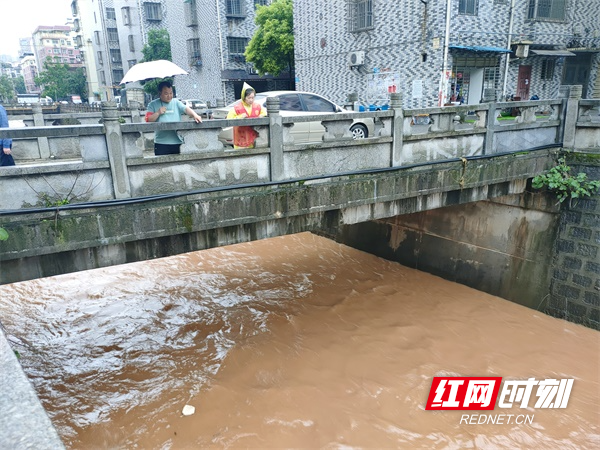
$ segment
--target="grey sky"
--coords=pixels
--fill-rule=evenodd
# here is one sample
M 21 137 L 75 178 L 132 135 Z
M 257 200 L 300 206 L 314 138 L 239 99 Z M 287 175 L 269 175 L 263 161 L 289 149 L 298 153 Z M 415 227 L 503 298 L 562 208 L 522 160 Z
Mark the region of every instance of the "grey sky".
M 2 23 L 0 43 L 0 54 L 7 54 L 16 57 L 18 53 L 19 45 L 19 38 L 31 36 L 31 34 L 38 25 L 65 25 L 67 18 L 72 17 L 70 5 L 73 0 L 0 0 L 0 8 L 2 19 Z

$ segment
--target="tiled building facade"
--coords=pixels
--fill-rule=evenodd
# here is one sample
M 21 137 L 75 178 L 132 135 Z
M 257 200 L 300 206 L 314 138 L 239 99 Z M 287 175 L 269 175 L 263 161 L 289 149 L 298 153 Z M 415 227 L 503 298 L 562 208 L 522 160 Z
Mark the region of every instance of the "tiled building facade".
M 491 98 L 500 100 L 511 94 L 526 100 L 535 95 L 541 98 L 556 98 L 560 84 L 583 84 L 585 98 L 600 96 L 600 80 L 598 73 L 600 62 L 600 0 L 332 0 L 325 2 L 310 0 L 294 0 L 294 18 L 296 86 L 300 90 L 314 91 L 342 103 L 352 91 L 358 93 L 359 99 L 368 104 L 386 102 L 390 92 L 402 92 L 404 108 L 430 107 L 457 101 L 472 104 Z
M 228 104 L 239 97 L 243 82 L 247 82 L 258 91 L 288 89 L 290 82 L 288 74 L 284 73 L 277 77 L 269 76 L 259 77 L 243 56 L 246 47 L 256 29 L 255 20 L 256 7 L 270 4 L 271 0 L 164 0 L 165 13 L 164 24 L 170 35 L 173 61 L 189 72 L 189 76 L 181 76 L 174 79 L 178 98 L 198 98 L 208 101 L 214 106 L 219 99 Z

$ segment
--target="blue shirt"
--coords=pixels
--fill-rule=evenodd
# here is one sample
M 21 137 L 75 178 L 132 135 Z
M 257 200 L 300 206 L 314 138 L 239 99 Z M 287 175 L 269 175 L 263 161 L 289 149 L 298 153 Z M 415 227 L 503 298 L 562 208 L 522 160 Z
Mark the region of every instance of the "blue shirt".
M 0 107 L 0 128 L 9 128 L 8 118 L 7 113 L 5 109 L 1 104 Z M 1 148 L 10 148 L 12 144 L 12 139 L 6 138 L 2 139 L 0 139 L 1 144 L 2 144 Z

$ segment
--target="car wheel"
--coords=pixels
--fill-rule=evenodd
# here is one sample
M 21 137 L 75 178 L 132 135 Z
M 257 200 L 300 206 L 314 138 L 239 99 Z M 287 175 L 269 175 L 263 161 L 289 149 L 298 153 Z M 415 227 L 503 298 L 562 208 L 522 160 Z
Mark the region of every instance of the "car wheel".
M 368 130 L 366 126 L 362 124 L 355 124 L 351 126 L 350 130 L 354 139 L 364 139 L 368 137 Z

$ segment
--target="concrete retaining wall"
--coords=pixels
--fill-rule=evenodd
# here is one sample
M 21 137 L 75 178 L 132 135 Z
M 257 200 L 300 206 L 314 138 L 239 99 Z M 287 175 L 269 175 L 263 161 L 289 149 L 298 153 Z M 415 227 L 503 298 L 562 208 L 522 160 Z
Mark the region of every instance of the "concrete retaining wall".
M 507 299 L 535 309 L 541 308 L 549 290 L 550 269 L 558 220 L 557 209 L 542 196 L 525 193 L 518 195 L 499 197 L 492 200 L 426 211 L 342 228 L 338 240 L 354 247 L 400 263 Z
M 562 204 L 551 274 L 551 282 L 546 311 L 550 314 L 600 330 L 600 194 L 590 198 L 581 199 L 571 202 L 566 201 Z M 583 155 L 575 154 L 567 157 L 574 174 L 581 172 L 586 173 L 589 179 L 600 180 L 600 155 L 596 154 Z

